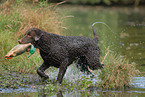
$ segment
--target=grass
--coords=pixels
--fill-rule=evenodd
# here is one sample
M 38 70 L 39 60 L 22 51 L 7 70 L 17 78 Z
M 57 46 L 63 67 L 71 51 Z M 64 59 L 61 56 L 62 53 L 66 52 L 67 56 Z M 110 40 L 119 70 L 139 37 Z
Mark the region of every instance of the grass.
M 40 65 L 37 65 L 42 63 L 42 59 L 40 58 L 39 53 L 37 50 L 38 53 L 36 53 L 28 59 L 28 54 L 24 54 L 19 57 L 16 57 L 10 60 L 6 60 L 4 57 L 8 51 L 16 45 L 19 43 L 17 42 L 24 34 L 28 29 L 33 27 L 40 28 L 40 29 L 58 34 L 62 31 L 62 14 L 60 15 L 53 7 L 49 6 L 41 7 L 38 5 L 34 5 L 22 3 L 12 3 L 7 1 L 7 2 L 4 3 L 0 5 L 0 11 L 1 9 L 0 16 L 0 39 L 0 45 L 2 46 L 0 49 L 0 67 L 11 71 L 15 71 L 23 73 L 34 73 L 35 71 L 39 66 Z
M 102 56 L 102 63 L 105 64 L 103 69 L 101 71 L 99 75 L 99 78 L 102 80 L 98 83 L 97 87 L 100 87 L 104 89 L 119 89 L 127 87 L 130 87 L 129 83 L 131 82 L 131 77 L 132 77 L 139 73 L 140 72 L 136 69 L 135 65 L 131 64 L 129 64 L 129 61 L 123 57 L 108 49 L 106 50 L 106 54 L 103 58 Z

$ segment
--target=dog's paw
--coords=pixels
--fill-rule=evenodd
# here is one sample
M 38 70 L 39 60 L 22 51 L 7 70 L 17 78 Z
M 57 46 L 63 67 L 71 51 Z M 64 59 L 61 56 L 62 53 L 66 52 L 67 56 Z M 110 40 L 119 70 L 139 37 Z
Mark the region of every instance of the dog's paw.
M 49 79 L 49 76 L 44 76 L 46 77 L 42 77 L 42 80 L 43 82 Z

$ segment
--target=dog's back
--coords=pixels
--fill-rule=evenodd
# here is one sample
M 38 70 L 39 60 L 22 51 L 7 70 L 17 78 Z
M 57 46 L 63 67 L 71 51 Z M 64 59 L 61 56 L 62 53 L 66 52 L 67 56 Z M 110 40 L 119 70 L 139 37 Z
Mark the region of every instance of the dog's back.
M 81 71 L 93 75 L 89 70 L 88 67 L 93 70 L 98 69 L 98 67 L 102 67 L 102 66 L 99 60 L 100 54 L 100 50 L 97 44 L 98 40 L 98 37 L 96 33 L 94 31 L 94 39 L 91 39 L 87 37 L 79 36 L 62 36 L 54 34 L 49 33 L 44 31 L 37 28 L 30 28 L 26 33 L 26 34 L 23 38 L 19 40 L 19 43 L 24 43 L 22 44 L 28 43 L 32 43 L 35 47 L 39 48 L 41 56 L 44 61 L 41 66 L 37 69 L 37 73 L 45 80 L 45 79 L 49 78 L 44 72 L 45 70 L 51 66 L 53 66 L 59 68 L 59 74 L 58 72 L 57 82 L 60 83 L 62 82 L 62 79 L 66 71 L 67 67 L 75 61 L 77 62 L 77 66 L 79 66 Z

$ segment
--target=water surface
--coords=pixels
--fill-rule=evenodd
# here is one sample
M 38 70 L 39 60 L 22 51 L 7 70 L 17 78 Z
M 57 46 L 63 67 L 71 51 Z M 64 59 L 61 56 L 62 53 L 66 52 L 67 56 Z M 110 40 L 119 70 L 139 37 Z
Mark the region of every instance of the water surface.
M 66 14 L 69 18 L 67 18 L 67 27 L 69 28 L 64 30 L 64 31 L 66 35 L 78 36 L 84 36 L 88 37 L 93 38 L 93 34 L 91 25 L 95 22 L 103 22 L 107 24 L 112 30 L 112 31 L 102 24 L 96 24 L 95 27 L 96 31 L 99 36 L 99 41 L 100 39 L 99 45 L 103 56 L 105 51 L 108 47 L 112 50 L 120 54 L 130 60 L 130 63 L 137 64 L 137 68 L 138 68 L 143 72 L 144 72 L 145 66 L 145 22 L 145 16 L 144 7 L 137 8 L 129 7 L 100 7 L 80 6 L 64 6 L 60 9 L 62 10 L 63 9 Z

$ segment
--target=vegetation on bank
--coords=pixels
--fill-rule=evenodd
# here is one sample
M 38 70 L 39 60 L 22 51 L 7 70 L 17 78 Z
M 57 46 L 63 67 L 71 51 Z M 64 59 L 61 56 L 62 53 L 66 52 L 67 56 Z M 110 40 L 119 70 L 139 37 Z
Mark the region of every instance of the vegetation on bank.
M 85 4 L 94 5 L 98 4 L 113 5 L 113 4 L 120 5 L 132 5 L 137 6 L 141 4 L 145 4 L 145 1 L 143 0 L 8 0 L 6 1 L 15 2 L 19 2 L 17 3 L 26 2 L 32 2 L 33 4 L 38 3 L 42 4 L 42 5 L 47 2 L 51 2 L 49 3 L 54 2 L 64 2 L 74 4 Z M 6 0 L 1 0 L 4 1 Z
M 129 4 L 134 5 L 136 6 L 140 4 L 140 2 L 143 2 L 143 0 L 67 0 L 70 2 L 76 4 L 76 3 L 83 4 L 92 4 L 90 5 L 100 4 L 113 5 L 111 4 L 125 5 Z
M 136 69 L 135 65 L 131 64 L 129 64 L 129 61 L 122 56 L 115 53 L 116 52 L 111 51 L 108 49 L 107 49 L 104 57 L 100 58 L 102 59 L 102 63 L 104 63 L 105 64 L 103 69 L 101 71 L 99 75 L 98 75 L 101 80 L 99 84 L 96 86 L 100 87 L 107 89 L 118 89 L 128 87 L 130 87 L 129 83 L 131 82 L 131 77 L 136 76 L 139 72 L 140 71 Z
M 61 32 L 63 27 L 62 26 L 63 16 L 58 12 L 54 10 L 54 7 L 50 7 L 50 5 L 45 5 L 45 7 L 44 7 L 37 5 L 31 5 L 23 3 L 17 3 L 8 5 L 5 1 L 5 3 L 0 5 L 1 14 L 0 15 L 0 21 L 1 19 L 0 28 L 0 46 L 1 44 L 0 53 L 0 71 L 2 72 L 0 75 L 0 83 L 2 83 L 0 87 L 0 88 L 4 87 L 9 88 L 7 87 L 17 88 L 20 86 L 25 86 L 29 82 L 33 81 L 31 82 L 35 82 L 35 77 L 34 79 L 25 79 L 25 74 L 32 73 L 32 74 L 36 73 L 35 69 L 36 70 L 42 62 L 42 60 L 40 56 L 38 51 L 32 56 L 28 59 L 28 54 L 24 54 L 18 57 L 16 57 L 10 60 L 5 60 L 4 56 L 11 48 L 18 44 L 18 39 L 20 39 L 29 28 L 33 27 L 37 27 L 44 30 L 58 34 L 61 34 L 58 32 Z M 129 82 L 131 81 L 131 77 L 136 75 L 137 71 L 134 66 L 128 63 L 128 61 L 116 54 L 108 49 L 105 54 L 106 55 L 101 58 L 103 64 L 105 64 L 103 69 L 99 70 L 99 74 L 96 70 L 93 74 L 99 75 L 99 79 L 102 81 L 97 82 L 96 80 L 95 84 L 86 77 L 82 77 L 75 82 L 68 82 L 64 80 L 61 87 L 57 86 L 54 84 L 55 80 L 47 82 L 47 84 L 44 88 L 51 91 L 55 91 L 59 89 L 60 88 L 66 88 L 71 90 L 75 89 L 84 90 L 91 87 L 96 87 L 108 89 L 125 88 L 123 87 L 129 86 Z M 21 75 L 16 77 L 11 77 L 14 75 L 10 75 L 6 76 L 7 71 L 9 70 L 10 74 L 14 74 L 11 72 L 18 72 L 22 73 Z M 40 84 L 37 79 L 36 84 Z
M 25 73 L 31 73 L 36 72 L 33 70 L 35 70 L 40 66 L 37 64 L 42 64 L 42 61 L 38 53 L 36 53 L 28 59 L 28 54 L 24 54 L 18 57 L 16 57 L 10 60 L 6 60 L 4 57 L 9 50 L 18 44 L 18 41 L 24 34 L 28 29 L 34 27 L 39 28 L 43 30 L 48 31 L 51 33 L 53 32 L 54 33 L 60 34 L 60 33 L 62 29 L 62 16 L 60 16 L 58 12 L 54 11 L 53 7 L 47 6 L 45 7 L 35 6 L 23 3 L 21 4 L 17 3 L 13 4 L 9 4 L 11 5 L 7 6 L 7 2 L 6 1 L 5 3 L 0 5 L 0 11 L 1 9 L 0 16 L 0 39 L 0 46 L 1 44 L 0 53 L 0 69 L 3 68 L 7 69 L 7 70 L 20 72 Z

